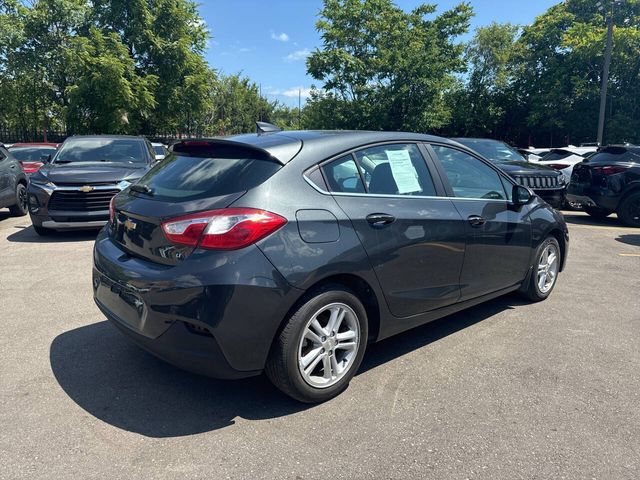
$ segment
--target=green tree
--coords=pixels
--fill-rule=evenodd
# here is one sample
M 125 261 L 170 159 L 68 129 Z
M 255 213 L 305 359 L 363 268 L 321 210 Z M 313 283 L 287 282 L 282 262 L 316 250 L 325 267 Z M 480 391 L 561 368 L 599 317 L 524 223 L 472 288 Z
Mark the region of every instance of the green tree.
M 449 121 L 450 111 L 443 95 L 454 83 L 454 73 L 463 70 L 463 46 L 455 42 L 456 37 L 467 31 L 472 11 L 466 2 L 431 19 L 435 10 L 435 5 L 422 4 L 407 13 L 389 0 L 325 0 L 317 26 L 322 38 L 322 48 L 314 51 L 307 61 L 308 73 L 323 83 L 324 93 L 318 92 L 309 99 L 309 108 L 314 118 L 331 119 L 329 112 L 321 114 L 321 108 L 334 109 L 335 123 L 326 127 L 425 131 L 441 127 Z
M 521 72 L 517 82 L 518 97 L 528 103 L 528 127 L 539 136 L 535 143 L 594 141 L 596 136 L 606 31 L 606 22 L 596 3 L 590 0 L 568 0 L 552 7 L 531 25 L 525 28 L 519 40 Z M 608 119 L 605 137 L 607 142 L 640 141 L 640 4 L 639 0 L 628 0 L 616 9 L 613 54 L 610 83 Z M 602 1 L 608 7 L 610 1 Z
M 515 60 L 517 49 L 518 27 L 514 25 L 492 23 L 491 25 L 477 29 L 473 38 L 466 47 L 465 56 L 469 69 L 466 81 L 461 83 L 451 94 L 452 106 L 454 113 L 453 125 L 449 129 L 454 130 L 457 135 L 498 137 L 509 133 L 510 115 L 517 107 L 517 99 L 513 94 L 513 85 L 517 72 L 517 66 Z

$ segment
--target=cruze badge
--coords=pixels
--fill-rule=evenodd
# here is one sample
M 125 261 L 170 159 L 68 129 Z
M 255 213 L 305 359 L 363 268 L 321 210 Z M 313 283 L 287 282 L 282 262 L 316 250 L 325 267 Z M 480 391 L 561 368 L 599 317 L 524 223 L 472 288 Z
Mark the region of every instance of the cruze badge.
M 93 191 L 95 188 L 91 186 L 87 185 L 83 186 L 82 186 L 79 190 L 84 193 L 88 193 Z
M 130 232 L 136 229 L 137 225 L 135 222 L 130 219 L 127 219 L 123 224 L 126 230 Z

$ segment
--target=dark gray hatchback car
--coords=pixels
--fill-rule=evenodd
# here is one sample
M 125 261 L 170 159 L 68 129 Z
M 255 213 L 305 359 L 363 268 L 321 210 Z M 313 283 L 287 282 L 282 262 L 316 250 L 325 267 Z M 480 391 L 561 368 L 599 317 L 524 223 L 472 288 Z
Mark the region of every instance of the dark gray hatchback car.
M 95 241 L 93 283 L 96 304 L 114 325 L 148 351 L 180 367 L 219 378 L 237 378 L 266 373 L 278 388 L 302 402 L 317 402 L 331 398 L 345 389 L 361 363 L 367 344 L 518 289 L 534 301 L 548 297 L 568 256 L 568 230 L 560 214 L 476 153 L 455 142 L 432 136 L 407 133 L 299 131 L 235 136 L 224 139 L 184 141 L 173 146 L 171 154 L 112 200 L 111 219 Z

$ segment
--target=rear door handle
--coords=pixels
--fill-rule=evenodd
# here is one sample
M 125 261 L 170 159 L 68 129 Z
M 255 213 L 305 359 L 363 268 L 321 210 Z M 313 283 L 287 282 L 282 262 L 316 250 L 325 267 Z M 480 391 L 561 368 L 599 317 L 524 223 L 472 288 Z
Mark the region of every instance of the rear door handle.
M 472 215 L 468 217 L 468 219 L 469 223 L 474 227 L 478 227 L 484 225 L 486 221 L 485 219 L 478 215 Z
M 374 213 L 367 216 L 366 219 L 369 224 L 374 227 L 383 227 L 392 223 L 395 221 L 395 217 L 393 215 L 382 213 Z

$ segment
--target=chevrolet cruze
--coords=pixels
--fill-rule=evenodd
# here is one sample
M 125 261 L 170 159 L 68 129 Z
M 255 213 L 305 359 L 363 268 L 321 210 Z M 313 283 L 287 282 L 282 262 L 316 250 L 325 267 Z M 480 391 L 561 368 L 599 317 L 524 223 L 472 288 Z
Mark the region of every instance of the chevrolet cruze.
M 218 139 L 184 141 L 174 145 L 168 157 L 112 200 L 110 221 L 95 240 L 93 286 L 96 305 L 117 328 L 149 352 L 184 369 L 220 378 L 240 378 L 265 373 L 279 389 L 302 402 L 321 402 L 342 392 L 357 371 L 368 344 L 517 289 L 533 301 L 545 300 L 552 291 L 567 259 L 568 230 L 560 214 L 525 187 L 520 186 L 489 161 L 454 141 L 413 133 L 300 131 L 280 132 L 267 126 L 258 133 Z

